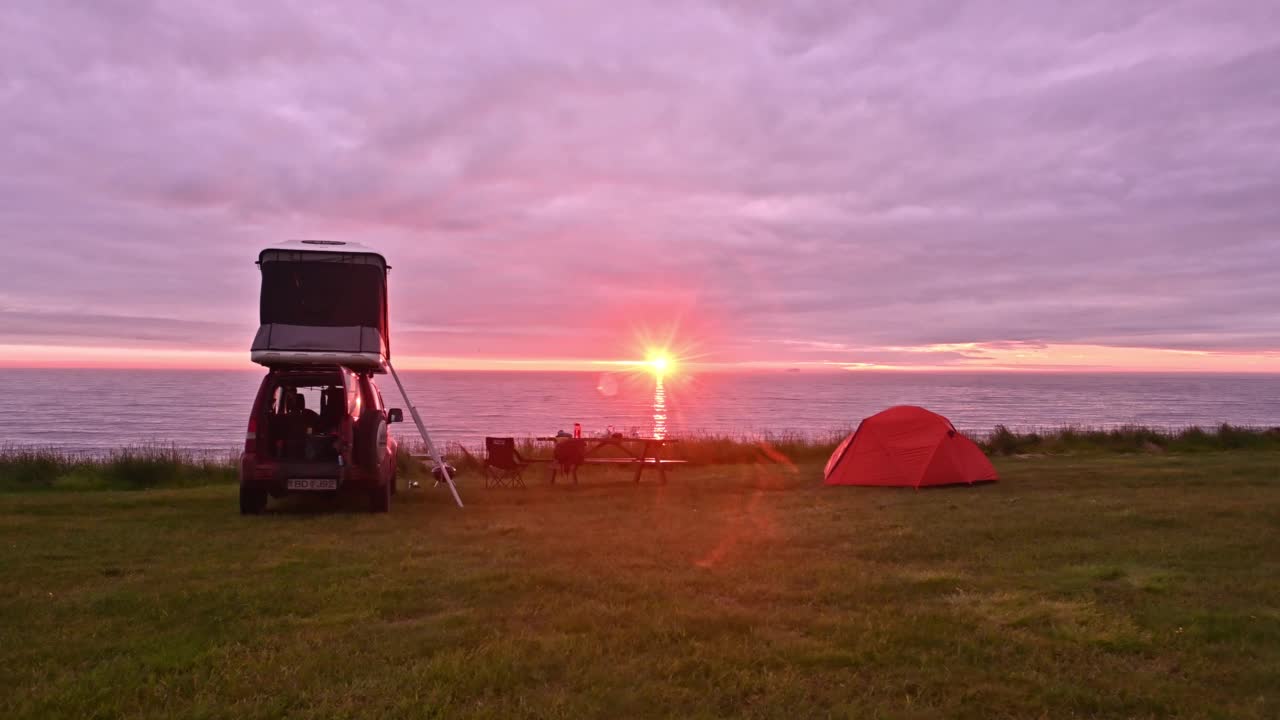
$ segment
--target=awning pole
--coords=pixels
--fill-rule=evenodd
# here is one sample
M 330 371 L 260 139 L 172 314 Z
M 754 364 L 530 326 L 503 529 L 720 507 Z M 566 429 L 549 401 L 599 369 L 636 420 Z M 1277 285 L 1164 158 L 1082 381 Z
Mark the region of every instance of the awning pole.
M 413 419 L 426 445 L 428 452 L 438 467 L 459 508 L 464 507 L 450 474 L 447 466 L 437 451 L 417 410 L 407 393 L 396 371 L 388 360 L 387 366 L 399 389 Z

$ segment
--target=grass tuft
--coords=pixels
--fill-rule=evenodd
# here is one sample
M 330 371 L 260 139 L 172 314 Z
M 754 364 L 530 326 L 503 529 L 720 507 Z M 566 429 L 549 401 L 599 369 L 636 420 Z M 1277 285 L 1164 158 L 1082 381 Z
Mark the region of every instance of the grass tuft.
M 0 451 L 0 485 L 21 489 L 35 489 L 51 487 L 62 476 L 67 472 L 70 462 L 67 458 L 51 450 L 36 448 L 15 448 Z
M 102 456 L 79 456 L 47 448 L 0 448 L 0 490 L 136 490 L 163 487 L 185 487 L 234 482 L 237 476 L 235 457 L 230 453 L 219 457 L 204 456 L 172 446 L 146 445 L 119 449 Z
M 119 450 L 110 454 L 102 464 L 100 471 L 106 487 L 125 489 L 144 489 L 165 486 L 189 486 L 221 483 L 236 480 L 235 465 L 227 459 L 219 460 L 195 456 L 188 452 L 171 447 L 138 447 Z
M 73 455 L 46 448 L 0 448 L 0 491 L 51 489 L 107 489 L 130 490 L 166 487 L 182 487 L 235 482 L 237 458 L 231 453 L 218 457 L 204 456 L 172 446 L 150 445 L 119 449 L 103 456 L 89 457 Z M 1280 428 L 1263 429 L 1224 424 L 1210 429 L 1195 426 L 1177 430 L 1162 430 L 1139 426 L 1109 428 L 1068 427 L 1038 432 L 1018 432 L 999 424 L 988 434 L 973 437 L 989 456 L 1194 453 L 1239 450 L 1280 450 Z M 808 436 L 797 433 L 779 433 L 753 437 L 721 435 L 683 435 L 667 451 L 669 457 L 686 460 L 695 465 L 769 465 L 792 466 L 825 462 L 844 435 Z M 452 443 L 445 447 L 445 460 L 464 474 L 474 476 L 480 472 L 484 453 L 483 446 Z M 397 460 L 399 476 L 413 479 L 426 475 L 423 466 L 411 456 L 427 454 L 420 443 L 402 442 Z M 517 439 L 518 452 L 528 458 L 548 458 L 551 453 L 551 445 L 528 437 Z
M 1123 426 L 1109 429 L 1078 427 L 1066 427 L 1044 433 L 1029 432 L 1017 433 L 1000 424 L 985 438 L 976 438 L 989 455 L 1127 453 L 1160 453 L 1165 452 L 1188 453 L 1233 450 L 1280 450 L 1280 428 L 1263 429 L 1223 424 L 1211 430 L 1195 426 L 1174 430 L 1162 430 L 1139 426 Z

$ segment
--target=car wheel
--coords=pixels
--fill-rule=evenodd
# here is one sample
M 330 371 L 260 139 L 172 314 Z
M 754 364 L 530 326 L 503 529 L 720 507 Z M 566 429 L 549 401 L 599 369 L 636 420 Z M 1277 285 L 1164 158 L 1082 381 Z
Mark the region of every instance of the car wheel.
M 388 479 L 384 479 L 380 485 L 370 490 L 371 511 L 375 513 L 385 513 L 389 511 L 390 507 L 392 491 L 392 482 Z
M 240 487 L 240 513 L 243 515 L 255 515 L 260 514 L 265 510 L 268 500 L 268 493 L 264 490 L 243 486 Z

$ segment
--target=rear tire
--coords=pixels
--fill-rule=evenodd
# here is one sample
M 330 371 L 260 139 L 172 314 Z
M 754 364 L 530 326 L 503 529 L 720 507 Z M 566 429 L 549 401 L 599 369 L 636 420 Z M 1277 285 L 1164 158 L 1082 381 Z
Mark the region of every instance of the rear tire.
M 264 490 L 242 486 L 240 488 L 240 513 L 243 515 L 257 515 L 262 513 L 266 508 L 268 501 L 268 493 Z
M 371 512 L 376 513 L 385 513 L 389 512 L 392 492 L 392 483 L 390 479 L 384 479 L 381 485 L 370 490 Z

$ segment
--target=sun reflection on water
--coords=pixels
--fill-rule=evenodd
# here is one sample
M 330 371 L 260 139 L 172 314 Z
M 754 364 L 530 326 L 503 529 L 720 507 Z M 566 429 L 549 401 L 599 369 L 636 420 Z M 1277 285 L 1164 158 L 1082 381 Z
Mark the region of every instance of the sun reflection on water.
M 664 382 L 662 375 L 656 375 L 653 405 L 653 437 L 659 439 L 665 438 L 667 427 L 667 419 Z

